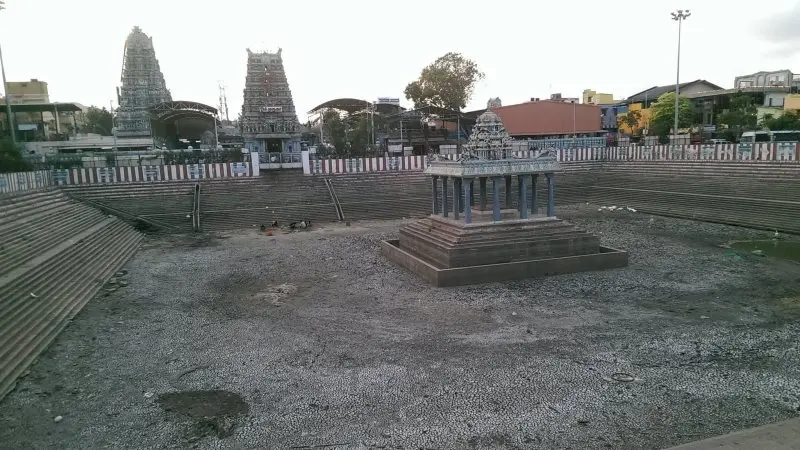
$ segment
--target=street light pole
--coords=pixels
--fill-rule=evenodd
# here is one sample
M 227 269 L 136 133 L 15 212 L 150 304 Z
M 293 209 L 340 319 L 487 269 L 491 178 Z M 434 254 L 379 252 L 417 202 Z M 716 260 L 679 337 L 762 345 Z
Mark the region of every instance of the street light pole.
M 0 47 L 0 72 L 2 72 L 2 78 L 5 96 L 6 109 L 6 113 L 8 117 L 8 121 L 11 139 L 13 144 L 16 146 L 16 135 L 15 130 L 14 119 L 11 107 L 11 96 L 9 95 L 9 91 L 5 73 L 2 53 L 2 49 Z M 5 9 L 4 1 L 0 0 L 0 10 Z
M 676 77 L 675 96 L 674 126 L 673 133 L 673 145 L 677 145 L 679 121 L 679 116 L 680 70 L 680 60 L 681 38 L 682 22 L 690 17 L 691 14 L 689 10 L 682 10 L 681 9 L 671 13 L 672 19 L 678 22 L 678 36 L 677 59 Z

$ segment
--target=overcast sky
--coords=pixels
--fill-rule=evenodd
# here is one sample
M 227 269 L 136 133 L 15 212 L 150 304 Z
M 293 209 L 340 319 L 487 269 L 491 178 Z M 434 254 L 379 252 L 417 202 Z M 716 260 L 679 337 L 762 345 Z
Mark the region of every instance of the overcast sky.
M 459 2 L 414 0 L 392 1 L 362 0 L 227 0 L 222 2 L 178 0 L 5 0 L 7 9 L 0 13 L 0 38 L 9 82 L 37 78 L 48 82 L 52 101 L 108 106 L 120 81 L 124 41 L 135 24 L 152 38 L 172 98 L 218 105 L 218 80 L 226 84 L 232 120 L 240 112 L 246 69 L 246 48 L 275 51 L 280 46 L 300 121 L 306 121 L 306 112 L 323 101 L 343 96 L 373 100 L 380 96 L 403 98 L 404 85 L 416 78 L 423 67 L 450 50 L 475 60 L 487 76 L 477 87 L 468 109 L 482 108 L 490 97 L 499 96 L 506 105 L 559 92 L 566 96 L 579 96 L 586 87 L 624 97 L 653 86 L 675 82 L 677 26 L 668 13 L 678 8 L 690 9 L 693 15 L 684 23 L 681 69 L 682 82 L 702 78 L 725 87 L 732 87 L 734 76 L 765 70 L 790 69 L 800 73 L 800 0 L 771 0 L 766 8 L 736 0 L 632 0 L 580 1 L 464 0 Z

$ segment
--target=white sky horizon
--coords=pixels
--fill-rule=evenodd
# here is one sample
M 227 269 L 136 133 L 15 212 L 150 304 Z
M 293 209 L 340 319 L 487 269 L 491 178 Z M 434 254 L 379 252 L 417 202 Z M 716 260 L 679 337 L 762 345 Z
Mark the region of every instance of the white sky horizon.
M 284 3 L 231 0 L 216 5 L 216 11 L 187 0 L 137 0 L 139 10 L 120 0 L 6 0 L 6 9 L 0 12 L 0 36 L 8 81 L 24 81 L 34 78 L 48 82 L 51 101 L 108 107 L 120 83 L 124 42 L 134 25 L 152 37 L 157 57 L 173 100 L 188 100 L 218 106 L 218 82 L 225 84 L 231 119 L 236 119 L 241 108 L 248 47 L 255 51 L 283 49 L 284 64 L 300 122 L 305 122 L 308 111 L 324 101 L 345 96 L 373 101 L 379 97 L 399 97 L 403 106 L 412 106 L 402 95 L 406 84 L 416 79 L 422 68 L 450 50 L 474 60 L 487 77 L 478 84 L 466 110 L 484 108 L 489 97 L 500 97 L 504 104 L 514 104 L 560 92 L 564 97 L 579 97 L 585 88 L 623 98 L 653 86 L 675 83 L 677 28 L 669 13 L 679 8 L 693 11 L 682 30 L 681 82 L 703 79 L 729 89 L 735 76 L 766 70 L 800 70 L 800 0 L 773 0 L 768 8 L 731 8 L 732 3 L 719 0 L 610 0 L 603 2 L 572 0 L 543 4 L 505 0 L 486 2 L 468 0 L 457 4 L 419 0 L 383 4 L 366 0 L 310 0 Z

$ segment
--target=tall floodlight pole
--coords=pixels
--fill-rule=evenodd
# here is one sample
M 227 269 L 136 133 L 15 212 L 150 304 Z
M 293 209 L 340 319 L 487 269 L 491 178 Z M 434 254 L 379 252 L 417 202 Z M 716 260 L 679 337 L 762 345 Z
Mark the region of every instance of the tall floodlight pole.
M 219 112 L 218 112 L 214 115 L 213 119 L 214 123 L 214 150 L 218 150 L 219 148 L 218 133 L 218 124 L 217 126 Z
M 11 96 L 10 96 L 4 68 L 4 65 L 2 53 L 2 49 L 0 47 L 0 72 L 2 72 L 2 80 L 4 89 L 5 97 L 6 109 L 6 113 L 8 117 L 8 121 L 11 139 L 13 144 L 16 145 L 16 138 L 15 131 L 14 118 L 11 107 Z M 4 1 L 0 0 L 0 10 L 5 9 Z
M 680 81 L 680 60 L 681 38 L 682 22 L 690 17 L 691 14 L 689 10 L 682 10 L 680 9 L 671 13 L 672 20 L 678 21 L 678 36 L 677 59 L 675 97 L 674 126 L 673 133 L 673 145 L 677 145 L 679 121 L 679 99 L 680 87 L 679 89 Z

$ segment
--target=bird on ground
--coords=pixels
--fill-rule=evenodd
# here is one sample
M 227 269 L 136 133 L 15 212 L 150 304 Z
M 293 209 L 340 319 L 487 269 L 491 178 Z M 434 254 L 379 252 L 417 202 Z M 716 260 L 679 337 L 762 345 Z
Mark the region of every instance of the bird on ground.
M 266 229 L 265 225 L 261 224 L 260 226 L 260 230 L 263 232 L 267 230 Z
M 274 220 L 271 225 L 272 228 L 278 228 L 279 226 L 279 222 L 276 220 Z

